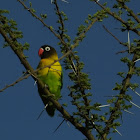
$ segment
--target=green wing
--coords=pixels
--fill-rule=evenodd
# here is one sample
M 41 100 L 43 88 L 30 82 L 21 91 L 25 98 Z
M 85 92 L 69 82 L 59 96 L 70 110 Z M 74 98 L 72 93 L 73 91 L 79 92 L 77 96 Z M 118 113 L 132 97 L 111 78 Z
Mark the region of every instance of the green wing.
M 61 71 L 61 75 L 59 71 L 59 74 L 56 69 L 55 71 L 53 70 L 52 72 L 51 68 L 50 68 L 47 74 L 48 75 L 44 75 L 40 76 L 40 78 L 44 83 L 45 84 L 47 85 L 49 90 L 51 94 L 53 94 L 55 99 L 58 100 L 61 96 L 62 80 L 63 75 Z M 55 109 L 54 105 L 50 102 L 49 101 L 45 96 L 45 95 L 41 93 L 43 93 L 40 88 L 38 88 L 40 95 L 43 101 L 45 106 L 46 106 L 47 103 L 48 105 L 46 109 L 47 113 L 52 117 L 54 116 Z

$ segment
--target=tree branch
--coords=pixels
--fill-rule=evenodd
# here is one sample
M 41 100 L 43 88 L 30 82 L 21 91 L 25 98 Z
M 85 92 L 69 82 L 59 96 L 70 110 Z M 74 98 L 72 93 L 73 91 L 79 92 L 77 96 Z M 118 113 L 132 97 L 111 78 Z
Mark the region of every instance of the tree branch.
M 56 7 L 58 17 L 59 17 L 60 22 L 62 29 L 61 28 L 62 33 L 61 31 L 60 35 L 63 40 L 64 27 L 64 23 L 59 9 L 57 2 L 57 0 L 54 0 L 54 3 Z
M 115 0 L 118 2 L 122 4 L 122 9 L 123 7 L 126 11 L 127 10 L 128 13 L 139 23 L 140 23 L 140 19 L 138 17 L 130 8 L 126 6 L 124 2 L 121 0 Z
M 104 139 L 106 139 L 108 134 L 109 134 L 111 128 L 110 127 L 111 123 L 112 125 L 116 117 L 114 116 L 116 116 L 116 112 L 120 110 L 121 109 L 120 106 L 121 102 L 119 102 L 123 99 L 126 92 L 128 88 L 130 83 L 130 79 L 131 79 L 135 69 L 135 63 L 134 61 L 136 60 L 137 56 L 135 53 L 132 59 L 133 64 L 130 66 L 129 65 L 129 70 L 126 77 L 123 81 L 123 86 L 121 90 L 120 91 L 119 95 L 121 95 L 123 96 L 119 96 L 116 102 L 115 103 L 115 108 L 114 106 L 115 110 L 112 111 L 108 121 L 107 120 L 106 125 L 103 131 L 104 132 L 103 135 Z

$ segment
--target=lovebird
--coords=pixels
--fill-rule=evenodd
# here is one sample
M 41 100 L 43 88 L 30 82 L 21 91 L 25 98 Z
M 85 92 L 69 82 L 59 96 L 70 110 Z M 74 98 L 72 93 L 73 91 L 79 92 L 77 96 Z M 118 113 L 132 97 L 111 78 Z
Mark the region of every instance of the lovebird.
M 37 74 L 38 76 L 49 90 L 55 100 L 56 100 L 60 99 L 61 95 L 62 81 L 62 68 L 59 62 L 59 61 L 50 66 L 45 68 L 44 67 L 49 65 L 53 63 L 54 61 L 58 60 L 58 56 L 56 50 L 52 47 L 48 45 L 44 45 L 43 47 L 42 45 L 38 52 L 38 56 L 39 55 L 41 59 L 38 65 L 37 69 L 39 69 L 37 72 Z M 55 112 L 55 107 L 52 102 L 51 102 L 48 100 L 46 94 L 45 96 L 40 87 L 38 85 L 38 91 L 41 98 L 45 106 L 47 106 L 46 109 L 47 112 L 49 116 L 53 117 Z M 42 69 L 39 68 L 43 68 L 44 69 Z

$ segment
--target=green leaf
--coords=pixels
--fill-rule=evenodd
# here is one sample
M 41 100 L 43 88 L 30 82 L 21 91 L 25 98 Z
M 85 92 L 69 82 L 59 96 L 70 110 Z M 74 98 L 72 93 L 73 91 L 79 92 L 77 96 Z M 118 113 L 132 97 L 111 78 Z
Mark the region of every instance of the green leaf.
M 46 19 L 47 18 L 47 14 L 40 14 L 40 15 L 42 19 Z
M 120 84 L 116 83 L 116 86 L 112 89 L 115 90 L 121 90 L 122 88 L 122 84 Z
M 116 74 L 123 78 L 125 78 L 125 74 L 127 73 L 124 72 L 119 72 Z
M 32 3 L 30 2 L 29 1 L 30 9 L 32 7 Z

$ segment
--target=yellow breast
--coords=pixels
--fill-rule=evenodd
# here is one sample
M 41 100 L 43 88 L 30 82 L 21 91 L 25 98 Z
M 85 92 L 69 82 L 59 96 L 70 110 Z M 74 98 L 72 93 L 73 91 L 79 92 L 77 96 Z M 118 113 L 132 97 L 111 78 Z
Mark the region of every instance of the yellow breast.
M 55 61 L 52 59 L 47 59 L 49 58 L 45 59 L 41 59 L 41 60 L 37 68 L 42 68 L 44 69 L 42 69 L 37 72 L 39 76 L 47 75 L 48 71 L 50 72 L 51 71 L 56 72 L 61 75 L 62 71 L 62 68 L 59 62 L 58 61 L 52 65 L 51 64 Z M 48 66 L 51 65 L 50 67 L 43 68 L 43 67 Z

